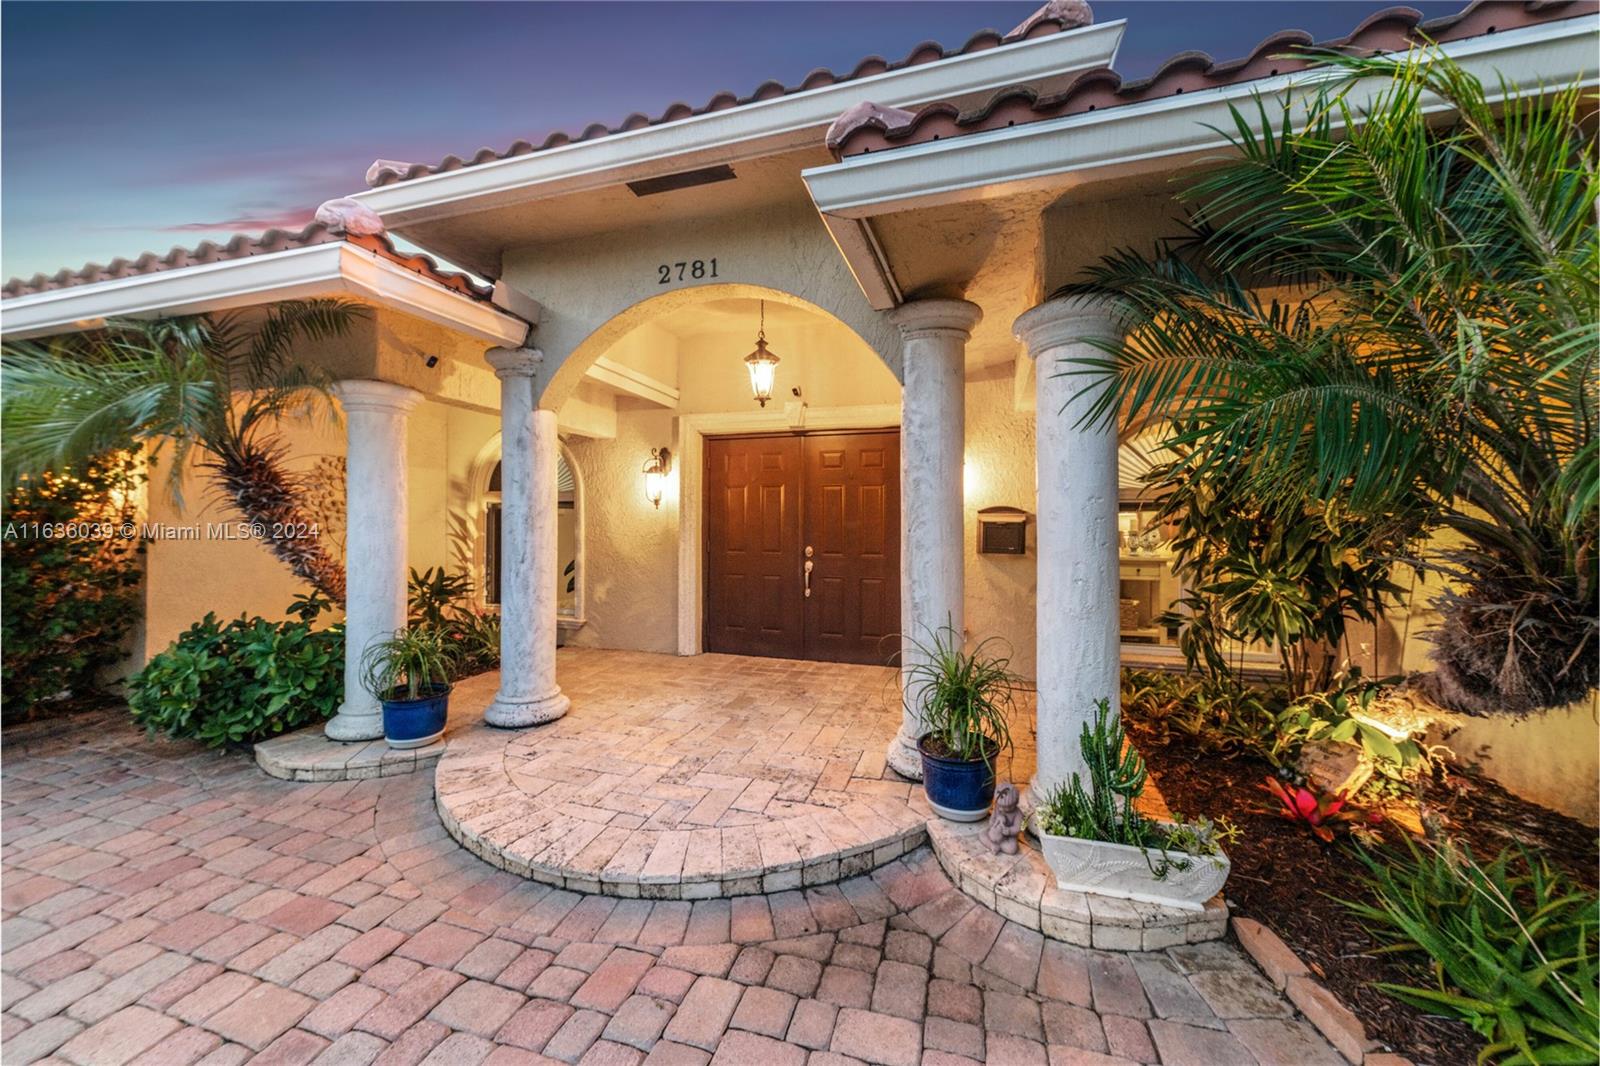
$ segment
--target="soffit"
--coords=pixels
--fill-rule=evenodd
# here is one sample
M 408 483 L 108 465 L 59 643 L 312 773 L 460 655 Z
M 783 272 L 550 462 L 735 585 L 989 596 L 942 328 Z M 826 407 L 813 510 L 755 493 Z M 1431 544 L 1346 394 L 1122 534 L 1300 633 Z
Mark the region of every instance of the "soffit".
M 749 216 L 752 226 L 760 225 L 761 213 L 768 208 L 811 203 L 800 170 L 832 161 L 828 151 L 820 146 L 732 163 L 735 179 L 640 197 L 621 183 L 536 201 L 527 201 L 400 227 L 408 238 L 453 262 L 490 277 L 500 276 L 502 255 L 509 248 L 574 241 L 602 233 L 651 227 L 662 223 L 740 215 Z M 685 160 L 681 170 L 695 170 L 695 162 Z

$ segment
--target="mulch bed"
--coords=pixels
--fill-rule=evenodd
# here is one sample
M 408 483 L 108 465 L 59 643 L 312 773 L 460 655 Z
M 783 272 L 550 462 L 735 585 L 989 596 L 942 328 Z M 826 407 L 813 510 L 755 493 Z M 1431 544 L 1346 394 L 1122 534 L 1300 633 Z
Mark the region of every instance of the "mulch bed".
M 1173 736 L 1170 741 L 1129 715 L 1126 727 L 1173 810 L 1228 816 L 1242 831 L 1241 838 L 1227 849 L 1234 865 L 1226 891 L 1238 914 L 1261 922 L 1278 934 L 1365 1023 L 1369 1035 L 1415 1061 L 1439 1066 L 1474 1066 L 1482 1040 L 1461 1022 L 1428 1015 L 1369 986 L 1374 982 L 1428 984 L 1428 975 L 1398 957 L 1368 954 L 1378 944 L 1338 899 L 1372 899 L 1361 877 L 1365 869 L 1345 842 L 1328 845 L 1268 811 L 1269 797 L 1257 787 L 1271 767 L 1248 757 L 1227 758 L 1197 748 L 1191 738 Z M 1444 787 L 1430 788 L 1427 799 L 1452 834 L 1481 859 L 1493 858 L 1504 846 L 1519 842 L 1593 889 L 1597 878 L 1596 832 L 1580 823 L 1523 800 L 1484 778 L 1452 775 Z

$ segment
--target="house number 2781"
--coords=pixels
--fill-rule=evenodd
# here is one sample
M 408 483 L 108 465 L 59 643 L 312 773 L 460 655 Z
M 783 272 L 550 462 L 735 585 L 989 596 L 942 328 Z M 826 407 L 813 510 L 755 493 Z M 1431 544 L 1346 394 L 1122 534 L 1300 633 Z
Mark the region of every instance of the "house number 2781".
M 717 258 L 686 261 L 658 265 L 658 283 L 664 285 L 688 279 L 698 280 L 719 277 Z

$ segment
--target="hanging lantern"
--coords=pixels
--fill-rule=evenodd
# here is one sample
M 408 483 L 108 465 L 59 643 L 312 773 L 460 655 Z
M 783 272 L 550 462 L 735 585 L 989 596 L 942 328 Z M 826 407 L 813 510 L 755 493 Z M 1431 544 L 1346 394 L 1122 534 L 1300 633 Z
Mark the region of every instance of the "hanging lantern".
M 644 463 L 642 470 L 645 482 L 645 496 L 658 510 L 663 496 L 666 476 L 670 471 L 671 456 L 668 448 L 652 449 L 649 459 Z
M 780 362 L 779 357 L 768 349 L 764 333 L 764 301 L 760 302 L 760 325 L 755 349 L 744 360 L 749 372 L 752 391 L 755 399 L 763 409 L 772 396 L 775 382 L 776 365 Z

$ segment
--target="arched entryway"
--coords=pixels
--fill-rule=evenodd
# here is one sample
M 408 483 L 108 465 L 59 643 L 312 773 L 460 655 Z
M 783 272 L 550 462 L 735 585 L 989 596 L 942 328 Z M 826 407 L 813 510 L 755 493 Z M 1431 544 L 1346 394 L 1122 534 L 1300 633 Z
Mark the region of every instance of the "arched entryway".
M 899 613 L 898 431 L 900 422 L 898 351 L 880 352 L 832 314 L 789 294 L 747 285 L 716 285 L 643 301 L 597 329 L 556 371 L 540 403 L 554 402 L 564 427 L 591 416 L 606 387 L 617 393 L 608 435 L 566 437 L 595 501 L 588 518 L 587 626 L 578 643 L 690 654 L 713 650 L 786 657 L 890 661 Z M 771 398 L 764 406 L 754 399 L 745 361 L 761 330 L 779 359 Z M 664 449 L 671 462 L 659 505 L 643 493 L 642 467 Z M 742 554 L 752 568 L 738 568 L 739 540 L 758 530 L 773 537 L 772 551 Z M 824 631 L 854 633 L 855 653 L 819 636 Z M 827 554 L 827 535 L 853 537 L 848 550 Z M 888 473 L 888 484 L 861 486 L 867 472 Z M 864 551 L 862 533 L 869 528 L 878 551 Z M 811 562 L 812 596 L 805 596 L 806 562 Z M 821 524 L 826 506 L 835 507 L 836 522 Z M 877 596 L 863 605 L 862 588 Z M 730 498 L 741 512 L 730 518 Z

